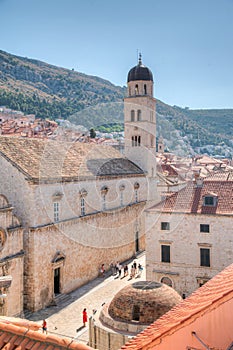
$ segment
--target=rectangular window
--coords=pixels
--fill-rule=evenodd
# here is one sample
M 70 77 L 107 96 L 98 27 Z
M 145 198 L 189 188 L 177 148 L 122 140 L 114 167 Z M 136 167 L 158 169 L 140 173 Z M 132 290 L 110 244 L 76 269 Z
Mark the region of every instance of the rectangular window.
M 54 214 L 54 222 L 58 222 L 59 220 L 59 204 L 58 202 L 54 202 L 53 204 Z
M 214 197 L 210 196 L 206 196 L 205 198 L 204 196 L 204 204 L 208 206 L 214 206 Z
M 200 266 L 203 266 L 210 267 L 210 249 L 208 248 L 200 248 Z
M 85 201 L 84 197 L 81 197 L 80 201 L 81 209 L 81 216 L 84 216 L 85 214 Z
M 161 248 L 161 262 L 171 263 L 170 262 L 170 246 L 168 245 L 162 245 Z
M 200 232 L 210 233 L 208 232 L 210 232 L 209 228 L 209 224 L 200 224 Z
M 170 223 L 168 222 L 161 222 L 161 230 L 170 230 Z
M 138 191 L 139 190 L 135 189 L 135 201 L 137 204 L 138 200 Z

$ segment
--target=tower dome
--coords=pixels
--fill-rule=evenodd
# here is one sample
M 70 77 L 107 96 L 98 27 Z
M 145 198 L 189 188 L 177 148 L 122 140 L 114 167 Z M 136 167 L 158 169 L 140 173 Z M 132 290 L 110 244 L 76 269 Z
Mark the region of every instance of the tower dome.
M 139 60 L 138 65 L 134 67 L 129 71 L 127 80 L 128 84 L 130 81 L 137 81 L 141 80 L 146 81 L 152 81 L 153 83 L 153 77 L 152 73 L 149 68 L 142 64 L 141 54 L 139 54 Z

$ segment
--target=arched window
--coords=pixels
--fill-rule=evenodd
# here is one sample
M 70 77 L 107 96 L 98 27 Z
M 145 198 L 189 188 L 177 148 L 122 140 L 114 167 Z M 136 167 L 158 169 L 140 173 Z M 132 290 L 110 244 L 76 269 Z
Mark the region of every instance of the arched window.
M 140 146 L 141 142 L 141 136 L 132 136 L 131 141 L 132 139 L 132 147 L 135 147 Z
M 138 83 L 137 85 L 136 83 L 135 88 L 135 94 L 138 95 L 139 93 Z
M 161 280 L 161 283 L 163 283 L 171 287 L 172 287 L 172 280 L 171 279 L 167 277 L 163 277 Z
M 106 210 L 106 196 L 108 192 L 109 188 L 107 186 L 103 186 L 101 189 L 102 205 L 102 210 Z
M 119 188 L 120 192 L 120 206 L 123 206 L 124 204 L 124 195 L 125 185 L 122 184 L 122 186 L 121 184 Z
M 131 96 L 131 87 L 129 87 L 129 96 Z
M 135 140 L 133 135 L 132 137 L 132 147 L 136 146 L 135 145 Z
M 102 197 L 102 210 L 104 210 L 105 212 L 106 208 L 106 194 L 103 194 Z
M 141 121 L 141 113 L 142 115 L 141 110 L 137 110 L 137 120 L 140 121 Z
M 135 111 L 133 110 L 131 110 L 131 121 L 135 121 Z
M 146 96 L 147 92 L 147 87 L 145 83 L 144 85 L 144 93 Z
M 140 186 L 138 182 L 137 181 L 134 185 L 134 189 L 135 201 L 137 203 L 139 198 L 138 197 L 138 191 Z
M 80 212 L 81 216 L 84 216 L 86 213 L 85 202 L 85 198 L 87 195 L 87 191 L 85 189 L 81 189 L 79 193 L 80 195 Z
M 141 144 L 141 136 L 138 136 L 138 141 L 137 145 L 140 146 Z

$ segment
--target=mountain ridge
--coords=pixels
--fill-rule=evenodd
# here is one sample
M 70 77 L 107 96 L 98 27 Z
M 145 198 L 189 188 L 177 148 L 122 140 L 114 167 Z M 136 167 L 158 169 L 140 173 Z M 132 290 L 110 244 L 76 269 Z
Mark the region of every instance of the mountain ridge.
M 40 60 L 17 56 L 0 50 L 0 104 L 29 114 L 33 113 L 38 118 L 67 119 L 74 123 L 83 125 L 88 128 L 95 127 L 102 124 L 123 123 L 123 101 L 126 91 L 126 87 L 116 86 L 107 80 L 102 78 L 49 64 Z M 191 109 L 171 106 L 157 99 L 156 109 L 158 118 L 157 133 L 165 139 L 165 143 L 173 149 L 189 149 L 189 153 L 207 153 L 212 155 L 231 156 L 233 149 L 233 109 Z

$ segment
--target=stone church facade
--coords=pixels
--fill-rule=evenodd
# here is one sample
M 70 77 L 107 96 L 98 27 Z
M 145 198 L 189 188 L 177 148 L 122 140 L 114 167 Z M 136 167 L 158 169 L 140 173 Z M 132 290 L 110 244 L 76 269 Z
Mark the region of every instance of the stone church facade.
M 65 143 L 35 139 L 0 137 L 0 191 L 14 207 L 14 212 L 21 220 L 23 229 L 24 273 L 23 293 L 24 307 L 32 311 L 38 310 L 50 304 L 57 295 L 70 292 L 97 276 L 102 262 L 108 268 L 112 261 L 123 261 L 130 258 L 136 253 L 145 249 L 144 208 L 156 198 L 156 189 L 155 164 L 151 164 L 155 158 L 155 111 L 152 87 L 153 79 L 151 72 L 142 63 L 140 58 L 135 74 L 128 75 L 128 87 L 135 85 L 133 102 L 141 112 L 137 121 L 131 117 L 132 107 L 128 113 L 129 95 L 125 101 L 125 133 L 129 135 L 131 144 L 126 147 L 126 157 L 111 147 L 78 143 Z M 7 315 L 16 315 L 14 311 L 8 309 Z M 135 86 L 142 86 L 144 90 L 140 91 Z M 137 134 L 131 135 L 131 130 L 135 130 Z M 153 121 L 151 115 L 151 108 L 153 112 Z

